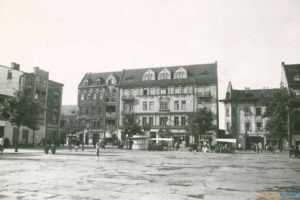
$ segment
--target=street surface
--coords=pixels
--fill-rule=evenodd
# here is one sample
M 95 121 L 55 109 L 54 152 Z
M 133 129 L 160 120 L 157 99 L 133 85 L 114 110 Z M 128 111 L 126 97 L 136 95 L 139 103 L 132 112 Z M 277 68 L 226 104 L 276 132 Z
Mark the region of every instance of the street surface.
M 88 148 L 83 153 L 80 149 L 76 152 L 65 149 L 58 149 L 56 155 L 44 154 L 43 149 L 19 149 L 19 153 L 14 153 L 12 149 L 6 149 L 0 157 L 0 199 L 92 199 L 153 200 L 169 200 L 184 199 L 188 200 L 207 199 L 213 200 L 220 199 L 258 199 L 256 193 L 261 191 L 270 192 L 300 192 L 300 159 L 289 158 L 287 153 L 261 153 L 247 152 L 231 154 L 205 153 L 198 152 L 194 153 L 186 151 L 169 151 L 159 152 L 137 151 L 111 149 L 101 150 L 99 162 L 94 149 Z M 290 200 L 295 198 L 285 198 Z

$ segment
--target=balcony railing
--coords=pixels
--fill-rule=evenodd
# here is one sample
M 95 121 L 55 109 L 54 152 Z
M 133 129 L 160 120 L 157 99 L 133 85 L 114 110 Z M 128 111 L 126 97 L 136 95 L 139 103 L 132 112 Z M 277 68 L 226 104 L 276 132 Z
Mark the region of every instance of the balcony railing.
M 123 95 L 122 98 L 123 101 L 134 101 L 134 99 L 135 99 L 133 95 Z
M 114 112 L 112 113 L 106 113 L 106 118 L 114 119 L 117 118 L 117 114 Z

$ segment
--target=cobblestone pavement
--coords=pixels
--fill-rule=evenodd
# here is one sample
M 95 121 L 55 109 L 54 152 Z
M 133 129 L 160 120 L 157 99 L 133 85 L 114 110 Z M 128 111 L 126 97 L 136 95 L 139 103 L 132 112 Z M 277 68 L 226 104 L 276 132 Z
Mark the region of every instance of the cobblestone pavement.
M 206 199 L 257 199 L 257 192 L 261 191 L 268 192 L 300 192 L 300 159 L 289 158 L 286 153 L 277 154 L 265 153 L 256 154 L 252 153 L 218 154 L 214 153 L 193 153 L 186 151 L 178 151 L 156 152 L 109 149 L 103 150 L 98 161 L 94 149 L 88 149 L 76 152 L 58 148 L 56 155 L 45 155 L 42 149 L 20 149 L 18 153 L 14 153 L 12 149 L 6 149 L 0 157 L 0 199 L 97 199 L 148 200 L 152 199 L 165 200 L 185 199 L 189 200 Z M 293 198 L 285 198 L 290 200 Z

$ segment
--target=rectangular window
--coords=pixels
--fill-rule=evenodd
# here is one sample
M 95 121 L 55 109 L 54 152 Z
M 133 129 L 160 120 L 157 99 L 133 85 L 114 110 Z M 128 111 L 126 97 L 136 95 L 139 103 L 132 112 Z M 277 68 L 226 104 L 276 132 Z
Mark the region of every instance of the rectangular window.
M 146 125 L 147 123 L 147 119 L 148 118 L 144 117 L 142 119 L 142 125 Z
M 96 114 L 94 113 L 96 113 L 96 108 L 94 106 L 92 109 L 92 113 Z
M 102 110 L 100 106 L 98 109 L 98 113 L 101 113 Z
M 226 123 L 226 130 L 229 130 L 230 128 L 230 123 Z
M 166 88 L 160 88 L 160 94 L 164 94 L 162 95 L 167 94 L 168 94 L 168 89 Z
M 85 96 L 84 94 L 81 94 L 81 101 L 83 101 Z
M 83 107 L 80 107 L 80 114 L 83 114 Z
M 181 105 L 181 110 L 186 110 L 186 101 L 184 100 L 182 100 Z
M 300 96 L 300 89 L 294 89 L 295 94 L 296 96 Z
M 91 98 L 91 94 L 87 94 L 87 100 L 90 100 Z
M 261 116 L 261 107 L 257 107 L 256 110 L 256 116 Z
M 180 94 L 180 88 L 179 87 L 175 87 L 175 94 Z
M 93 94 L 93 100 L 96 100 L 96 94 Z
M 256 125 L 257 132 L 258 131 L 262 131 L 262 123 L 261 122 L 257 122 Z
M 186 125 L 186 118 L 187 117 L 183 116 L 181 118 L 181 125 L 184 126 Z
M 177 126 L 179 125 L 179 117 L 174 117 L 174 125 Z
M 153 126 L 153 117 L 149 117 L 149 125 L 152 126 Z
M 244 112 L 245 112 L 245 116 L 251 116 L 251 111 L 249 107 L 245 107 Z
M 143 89 L 143 95 L 148 95 L 148 89 Z
M 179 110 L 179 101 L 175 100 L 177 101 L 174 101 L 174 110 Z
M 167 121 L 167 117 L 161 117 L 159 118 L 160 122 L 159 120 L 160 124 L 159 122 L 160 126 L 165 126 Z
M 154 88 L 150 88 L 150 95 L 155 95 L 155 89 Z
M 228 108 L 226 108 L 226 115 L 227 117 L 230 116 L 230 109 Z
M 88 114 L 88 107 L 86 107 L 85 110 L 85 114 Z
M 251 124 L 249 123 L 245 123 L 245 130 L 247 131 L 251 131 Z
M 10 80 L 12 79 L 12 72 L 13 71 L 9 70 L 7 75 L 7 79 Z
M 147 109 L 147 102 L 143 102 L 143 110 L 146 111 Z
M 170 108 L 168 106 L 168 102 L 160 102 L 160 110 L 167 110 Z
M 154 103 L 155 102 L 151 101 L 149 103 L 149 110 L 152 111 L 154 110 Z

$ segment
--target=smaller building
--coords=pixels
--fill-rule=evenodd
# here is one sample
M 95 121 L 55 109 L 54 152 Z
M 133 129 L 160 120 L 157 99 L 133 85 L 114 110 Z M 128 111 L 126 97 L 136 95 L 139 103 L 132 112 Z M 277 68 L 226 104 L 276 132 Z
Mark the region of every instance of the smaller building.
M 234 90 L 232 86 L 231 82 L 229 82 L 227 90 L 225 99 L 220 100 L 225 106 L 225 133 L 228 135 L 232 135 L 232 137 L 236 137 L 238 141 L 238 146 L 243 149 L 252 149 L 254 145 L 260 142 L 264 145 L 270 144 L 274 145 L 278 145 L 278 139 L 269 137 L 267 132 L 265 128 L 267 118 L 263 118 L 263 115 L 266 109 L 266 107 L 262 103 L 262 99 L 281 89 L 260 89 L 250 90 L 249 88 L 245 88 L 245 90 Z

